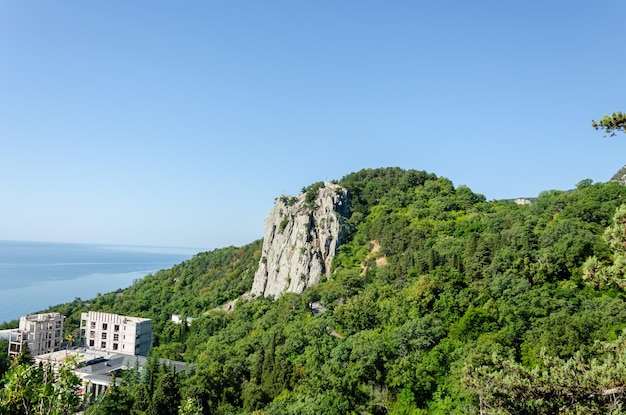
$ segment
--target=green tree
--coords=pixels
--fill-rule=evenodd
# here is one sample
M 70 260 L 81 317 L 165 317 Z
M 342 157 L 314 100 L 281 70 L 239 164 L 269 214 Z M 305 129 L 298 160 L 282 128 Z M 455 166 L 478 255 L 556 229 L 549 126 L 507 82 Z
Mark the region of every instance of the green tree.
M 152 400 L 152 412 L 156 415 L 177 415 L 180 402 L 180 395 L 177 377 L 173 372 L 167 372 L 159 377 L 154 392 Z
M 8 340 L 0 340 L 0 351 L 4 352 L 0 352 L 0 379 L 4 374 L 9 368 L 10 364 L 9 354 L 5 352 L 8 350 L 9 342 Z
M 190 397 L 182 401 L 178 409 L 178 415 L 202 415 L 202 408 L 197 401 Z
M 615 112 L 610 115 L 605 115 L 597 122 L 594 120 L 592 120 L 592 125 L 596 130 L 603 129 L 612 136 L 615 136 L 618 131 L 626 132 L 625 130 L 626 124 L 626 114 L 619 112 Z
M 622 413 L 626 386 L 626 356 L 623 352 L 626 342 L 626 333 L 615 341 L 597 345 L 600 356 L 594 359 L 585 359 L 580 353 L 576 353 L 572 358 L 565 360 L 542 353 L 543 367 L 526 368 L 510 359 L 494 356 L 492 365 L 465 368 L 464 384 L 476 395 L 480 414 L 587 414 L 591 413 L 614 414 Z
M 106 393 L 100 401 L 91 406 L 89 414 L 106 415 L 124 415 L 129 413 L 133 405 L 133 400 L 128 388 L 117 385 L 113 385 L 108 388 Z
M 604 239 L 613 253 L 612 263 L 603 262 L 595 256 L 590 257 L 583 265 L 583 278 L 588 284 L 598 288 L 603 288 L 618 287 L 622 289 L 626 289 L 626 278 L 625 274 L 626 266 L 626 204 L 620 206 L 616 211 L 613 220 L 613 224 L 606 229 L 604 235 Z
M 81 383 L 80 379 L 73 373 L 73 363 L 69 362 L 55 369 L 45 365 L 39 365 L 17 364 L 10 368 L 3 378 L 4 385 L 0 391 L 0 412 L 7 415 L 17 414 L 28 415 L 33 414 L 60 415 L 73 414 L 78 408 L 80 401 L 80 397 L 78 393 L 78 388 Z

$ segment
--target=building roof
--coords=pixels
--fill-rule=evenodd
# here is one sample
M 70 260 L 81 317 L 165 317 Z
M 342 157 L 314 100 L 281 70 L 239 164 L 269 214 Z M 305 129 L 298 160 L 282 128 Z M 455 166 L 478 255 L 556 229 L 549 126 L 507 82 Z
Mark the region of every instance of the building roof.
M 20 319 L 22 319 L 30 321 L 39 321 L 56 320 L 60 318 L 65 318 L 60 313 L 56 312 L 50 312 L 52 313 L 32 314 L 25 316 L 21 316 Z
M 95 311 L 90 311 L 81 313 L 81 318 L 86 315 L 88 319 L 98 320 L 102 320 L 115 321 L 122 320 L 126 322 L 130 322 L 139 323 L 147 321 L 153 321 L 147 318 L 127 316 L 110 313 Z
M 73 372 L 85 382 L 90 382 L 94 384 L 107 386 L 111 384 L 116 374 L 124 370 L 131 368 L 136 367 L 141 371 L 147 364 L 148 358 L 143 356 L 116 354 L 82 348 L 76 348 L 40 355 L 35 357 L 35 362 L 47 362 L 55 366 L 64 363 L 72 358 L 76 359 L 78 366 Z M 159 363 L 170 367 L 177 373 L 186 370 L 189 364 L 185 362 L 178 362 L 165 359 L 159 359 Z

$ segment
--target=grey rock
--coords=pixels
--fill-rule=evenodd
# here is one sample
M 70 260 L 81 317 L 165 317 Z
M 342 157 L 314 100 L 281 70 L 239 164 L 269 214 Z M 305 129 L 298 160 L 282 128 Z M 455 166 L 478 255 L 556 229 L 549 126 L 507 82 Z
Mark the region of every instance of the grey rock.
M 623 166 L 619 171 L 614 174 L 610 181 L 614 181 L 619 183 L 622 185 L 626 185 L 626 166 Z
M 287 292 L 300 293 L 307 287 L 318 283 L 323 275 L 328 276 L 332 261 L 340 244 L 344 241 L 348 230 L 347 217 L 349 210 L 347 189 L 332 183 L 324 183 L 324 186 L 318 189 L 315 199 L 307 201 L 306 193 L 296 197 L 282 196 L 277 199 L 274 207 L 265 220 L 262 253 L 258 270 L 255 275 L 251 292 L 252 297 L 269 296 L 278 297 Z

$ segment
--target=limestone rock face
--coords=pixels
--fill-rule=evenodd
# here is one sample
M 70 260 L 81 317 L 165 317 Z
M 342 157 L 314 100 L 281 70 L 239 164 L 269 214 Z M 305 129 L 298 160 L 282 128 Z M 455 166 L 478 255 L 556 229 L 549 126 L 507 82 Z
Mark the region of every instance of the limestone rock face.
M 617 172 L 614 175 L 611 179 L 611 181 L 615 181 L 621 184 L 622 185 L 626 185 L 626 166 L 624 166 Z
M 348 197 L 346 189 L 332 183 L 324 183 L 322 186 L 295 197 L 282 196 L 278 198 L 274 207 L 265 220 L 262 253 L 258 270 L 255 275 L 251 292 L 252 296 L 278 296 L 287 292 L 301 293 L 306 287 L 318 283 L 322 275 L 328 275 L 336 250 L 347 234 Z

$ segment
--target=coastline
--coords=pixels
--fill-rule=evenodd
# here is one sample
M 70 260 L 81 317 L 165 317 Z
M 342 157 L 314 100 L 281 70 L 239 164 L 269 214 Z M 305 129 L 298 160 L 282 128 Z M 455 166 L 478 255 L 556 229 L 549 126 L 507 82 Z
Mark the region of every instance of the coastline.
M 87 300 L 98 295 L 130 287 L 134 281 L 163 269 L 167 269 L 188 259 L 200 251 L 189 248 L 102 245 L 46 242 L 0 241 L 0 322 L 7 322 L 17 319 L 21 316 L 38 312 L 53 306 L 70 302 L 77 298 Z
M 39 312 L 52 306 L 70 302 L 77 298 L 85 300 L 95 297 L 100 293 L 102 294 L 129 287 L 136 280 L 158 271 L 158 270 L 137 271 L 124 273 L 111 274 L 95 273 L 76 278 L 59 280 L 50 280 L 42 281 L 36 284 L 7 289 L 0 289 L 0 323 L 18 319 L 22 316 Z M 9 308 L 5 299 L 11 299 Z

